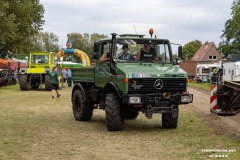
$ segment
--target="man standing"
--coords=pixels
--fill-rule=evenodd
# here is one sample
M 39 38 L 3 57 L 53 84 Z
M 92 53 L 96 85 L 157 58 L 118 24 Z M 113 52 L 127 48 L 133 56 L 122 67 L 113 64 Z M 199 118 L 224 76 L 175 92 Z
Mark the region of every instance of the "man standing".
M 65 85 L 67 78 L 67 72 L 65 68 L 62 70 L 63 83 L 63 87 L 65 87 Z
M 70 68 L 69 68 L 67 72 L 67 79 L 68 87 L 72 87 L 72 74 Z
M 58 93 L 59 83 L 60 82 L 59 73 L 57 71 L 57 67 L 56 66 L 54 67 L 53 68 L 52 72 L 50 72 L 50 81 L 52 89 L 52 98 L 54 98 L 54 92 L 56 92 L 57 96 L 58 99 L 61 95 Z

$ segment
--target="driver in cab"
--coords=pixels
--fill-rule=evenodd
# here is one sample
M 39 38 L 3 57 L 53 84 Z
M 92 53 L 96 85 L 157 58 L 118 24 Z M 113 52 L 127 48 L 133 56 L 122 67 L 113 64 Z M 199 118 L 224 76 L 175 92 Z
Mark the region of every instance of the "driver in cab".
M 137 59 L 141 61 L 142 60 L 154 60 L 156 56 L 156 52 L 154 48 L 149 44 L 144 44 L 144 46 L 140 51 L 138 54 L 138 55 Z

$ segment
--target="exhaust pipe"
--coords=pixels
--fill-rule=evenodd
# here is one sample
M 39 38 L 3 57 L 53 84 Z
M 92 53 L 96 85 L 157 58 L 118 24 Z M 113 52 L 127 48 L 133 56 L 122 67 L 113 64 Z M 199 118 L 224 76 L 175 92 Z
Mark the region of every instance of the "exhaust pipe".
M 117 34 L 115 33 L 110 34 L 112 35 L 112 42 L 111 46 L 110 61 L 110 72 L 114 75 L 118 74 L 117 73 L 117 70 L 115 66 L 115 61 L 114 63 L 113 58 L 116 54 L 116 38 Z

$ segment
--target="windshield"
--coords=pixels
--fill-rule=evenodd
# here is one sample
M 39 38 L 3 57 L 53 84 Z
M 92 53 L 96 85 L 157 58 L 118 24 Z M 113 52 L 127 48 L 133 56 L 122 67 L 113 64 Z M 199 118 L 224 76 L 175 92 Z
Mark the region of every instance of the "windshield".
M 32 55 L 31 59 L 31 63 L 38 64 L 48 64 L 49 60 L 49 59 L 48 55 Z
M 121 40 L 117 40 L 116 48 L 116 55 L 113 57 L 115 61 L 123 61 L 134 62 L 145 61 L 149 61 L 153 62 L 154 61 L 160 62 L 169 63 L 172 61 L 171 52 L 168 41 L 158 40 L 152 41 L 154 40 L 132 39 L 119 39 Z M 104 45 L 104 53 L 110 53 L 111 45 L 111 43 L 108 43 Z

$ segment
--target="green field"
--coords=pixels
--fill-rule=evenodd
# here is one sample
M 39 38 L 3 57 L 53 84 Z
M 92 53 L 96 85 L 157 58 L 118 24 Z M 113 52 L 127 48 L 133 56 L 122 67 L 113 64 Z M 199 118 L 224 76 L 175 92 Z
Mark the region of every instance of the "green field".
M 85 160 L 99 159 L 103 160 L 107 159 L 111 160 L 116 159 L 130 160 L 147 159 L 156 160 L 161 159 L 165 160 L 194 159 L 208 159 L 212 156 L 228 156 L 228 159 L 239 159 L 240 155 L 239 149 L 240 145 L 240 139 L 236 137 L 229 137 L 217 132 L 212 128 L 193 111 L 191 105 L 181 106 L 178 129 L 169 130 L 161 128 L 161 116 L 157 114 L 150 120 L 146 119 L 142 113 L 136 120 L 126 120 L 124 131 L 120 132 L 108 132 L 105 125 L 105 115 L 103 110 L 95 110 L 91 122 L 81 122 L 75 121 L 72 114 L 70 98 L 71 92 L 71 88 L 65 88 L 60 91 L 63 97 L 51 99 L 51 92 L 41 91 L 20 91 L 18 85 L 4 88 L 0 88 L 0 97 L 1 101 L 0 114 L 0 158 L 5 160 L 14 159 L 19 160 L 24 159 L 36 160 L 51 159 L 76 159 Z M 230 153 L 216 153 L 203 151 L 203 149 L 236 149 L 236 152 Z
M 208 83 L 201 83 L 193 82 L 189 82 L 188 85 L 189 86 L 197 87 L 198 88 L 206 91 L 210 91 L 210 84 Z

